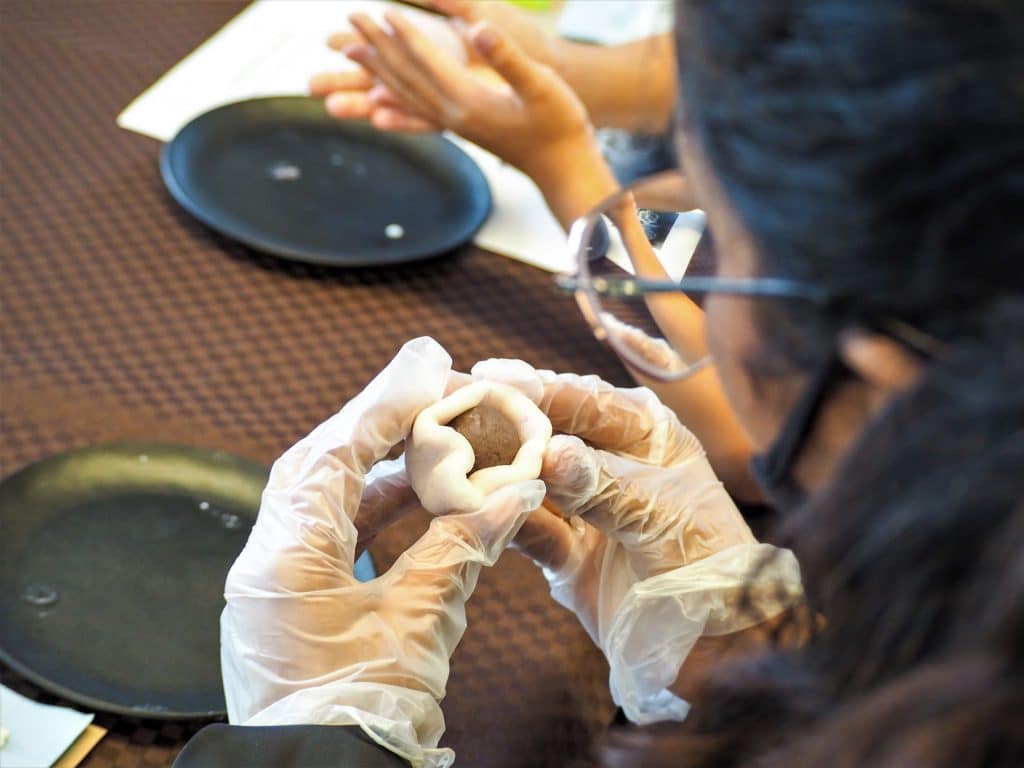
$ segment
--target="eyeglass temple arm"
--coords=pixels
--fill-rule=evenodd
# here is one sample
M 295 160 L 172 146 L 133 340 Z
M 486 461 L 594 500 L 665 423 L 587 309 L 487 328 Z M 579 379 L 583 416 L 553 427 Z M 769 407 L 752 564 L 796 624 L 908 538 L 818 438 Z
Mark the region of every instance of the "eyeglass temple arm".
M 629 297 L 652 293 L 682 292 L 696 294 L 721 294 L 760 297 L 770 297 L 805 300 L 820 305 L 838 305 L 838 300 L 826 291 L 808 284 L 781 278 L 730 279 L 710 277 L 685 277 L 678 282 L 668 281 L 654 281 L 628 276 L 603 276 L 585 280 L 573 275 L 560 275 L 555 277 L 558 288 L 571 293 L 590 289 L 596 294 L 611 297 Z M 948 355 L 948 346 L 933 336 L 906 322 L 894 317 L 885 317 L 876 323 L 879 329 L 927 358 L 942 359 Z
M 582 279 L 576 275 L 558 275 L 555 279 L 559 288 L 566 292 L 590 290 L 599 295 L 611 297 L 627 297 L 653 293 L 664 293 L 679 292 L 701 294 L 719 293 L 734 295 L 772 297 L 800 299 L 822 304 L 830 303 L 831 298 L 827 292 L 812 285 L 780 278 L 731 279 L 711 277 L 685 277 L 678 281 L 657 281 L 627 276 L 604 276 Z

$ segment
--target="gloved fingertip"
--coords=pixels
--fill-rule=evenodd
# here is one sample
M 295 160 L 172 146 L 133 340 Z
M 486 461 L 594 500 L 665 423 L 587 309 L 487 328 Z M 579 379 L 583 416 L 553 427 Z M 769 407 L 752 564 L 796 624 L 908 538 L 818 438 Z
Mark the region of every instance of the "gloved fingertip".
M 472 375 L 458 371 L 452 370 L 449 374 L 445 390 L 445 397 L 473 382 Z
M 553 435 L 549 443 L 548 451 L 569 452 L 577 452 L 590 450 L 586 443 L 579 436 L 570 434 L 557 434 Z
M 541 472 L 541 476 L 547 485 L 548 493 L 564 513 L 571 515 L 593 497 L 597 489 L 599 474 L 599 466 L 595 452 L 578 437 L 573 435 L 556 435 L 551 438 L 544 456 Z
M 450 368 L 452 362 L 452 358 L 440 343 L 430 336 L 421 336 L 406 342 L 399 351 L 399 356 L 410 355 L 416 355 Z
M 543 460 L 542 478 L 562 481 L 565 473 L 592 459 L 592 450 L 579 436 L 563 434 L 557 434 L 552 436 L 548 443 Z
M 532 511 L 540 507 L 547 492 L 546 485 L 542 480 L 529 480 L 505 486 L 491 495 L 492 503 L 500 505 L 510 504 L 524 511 Z
M 542 504 L 547 492 L 546 484 L 540 479 L 522 482 L 520 485 L 520 496 L 525 509 L 531 511 L 538 509 Z
M 535 402 L 539 402 L 543 394 L 543 385 L 534 368 L 522 360 L 510 359 L 489 359 L 476 363 L 471 370 L 471 374 L 475 380 L 493 381 L 506 384 L 519 390 Z

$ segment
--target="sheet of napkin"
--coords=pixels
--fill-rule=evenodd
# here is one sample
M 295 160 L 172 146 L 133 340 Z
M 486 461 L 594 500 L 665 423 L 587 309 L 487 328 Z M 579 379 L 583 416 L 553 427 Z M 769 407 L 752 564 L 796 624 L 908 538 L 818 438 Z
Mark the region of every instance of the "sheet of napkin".
M 95 717 L 67 708 L 40 704 L 29 699 L 4 686 L 0 686 L 0 725 L 10 733 L 0 753 L 0 768 L 49 768 L 74 743 Z
M 257 0 L 174 67 L 135 100 L 116 118 L 119 126 L 166 142 L 194 117 L 223 104 L 263 96 L 306 94 L 309 77 L 315 73 L 354 66 L 341 55 L 326 47 L 327 36 L 348 27 L 348 16 L 360 10 L 376 17 L 390 6 L 408 13 L 417 13 L 394 3 L 371 0 Z M 454 139 L 481 166 L 494 198 L 494 211 L 474 240 L 478 246 L 550 271 L 569 271 L 572 267 L 565 235 L 532 180 L 486 151 L 463 140 Z

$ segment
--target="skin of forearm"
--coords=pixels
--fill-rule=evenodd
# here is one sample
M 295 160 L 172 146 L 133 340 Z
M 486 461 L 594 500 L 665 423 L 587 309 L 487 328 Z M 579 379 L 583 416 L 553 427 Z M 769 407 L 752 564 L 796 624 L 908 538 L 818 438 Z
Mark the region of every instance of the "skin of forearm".
M 754 447 L 730 407 L 714 367 L 709 367 L 683 380 L 666 382 L 654 380 L 635 371 L 630 371 L 637 383 L 651 389 L 679 418 L 681 422 L 697 436 L 706 451 L 709 462 L 726 489 L 736 500 L 746 503 L 760 503 L 764 498 L 749 466 Z
M 762 496 L 750 470 L 750 461 L 753 451 L 752 444 L 733 413 L 714 368 L 707 368 L 688 378 L 674 382 L 655 381 L 631 370 L 638 383 L 653 390 L 659 397 L 702 442 L 712 467 L 732 496 L 741 502 L 754 503 L 762 501 Z M 588 133 L 536 156 L 521 167 L 537 184 L 552 212 L 567 231 L 575 220 L 618 189 L 618 184 L 607 165 L 593 136 Z M 691 332 L 703 338 L 702 328 L 703 314 L 694 307 L 695 317 L 685 319 L 684 324 L 693 327 Z
M 666 34 L 616 46 L 595 46 L 560 39 L 552 43 L 551 65 L 571 86 L 585 105 L 594 124 L 599 127 L 607 127 L 642 133 L 662 133 L 668 128 L 676 95 L 674 45 L 671 35 Z
M 547 148 L 518 165 L 538 186 L 552 212 L 563 228 L 568 231 L 572 223 L 618 189 L 619 185 L 603 157 L 593 133 L 589 131 L 570 140 Z

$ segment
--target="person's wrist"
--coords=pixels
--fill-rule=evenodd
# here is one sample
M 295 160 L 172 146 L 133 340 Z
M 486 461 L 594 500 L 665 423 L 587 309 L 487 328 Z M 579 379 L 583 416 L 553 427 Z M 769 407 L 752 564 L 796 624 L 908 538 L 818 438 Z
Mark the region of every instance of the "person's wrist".
M 574 221 L 616 190 L 619 185 L 603 157 L 592 129 L 588 124 L 584 130 L 538 148 L 516 165 L 537 184 L 552 211 L 566 231 Z

